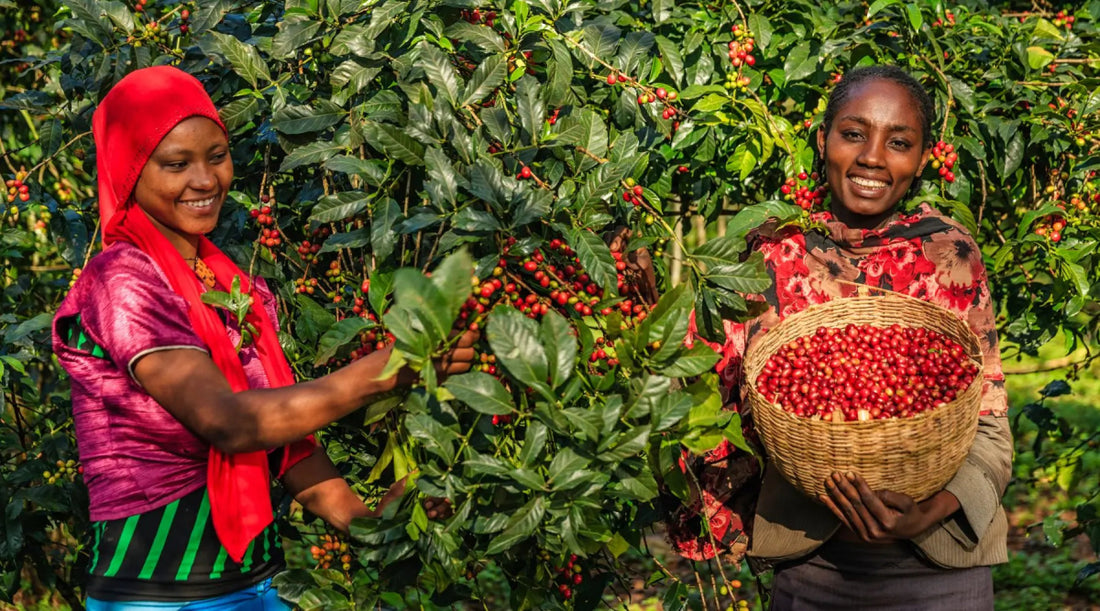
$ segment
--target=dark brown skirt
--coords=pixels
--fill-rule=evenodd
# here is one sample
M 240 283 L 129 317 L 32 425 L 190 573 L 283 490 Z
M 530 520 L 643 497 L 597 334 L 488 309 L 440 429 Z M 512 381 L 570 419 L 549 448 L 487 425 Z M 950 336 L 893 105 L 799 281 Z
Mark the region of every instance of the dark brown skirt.
M 915 611 L 985 611 L 993 609 L 993 589 L 991 567 L 978 567 L 963 569 L 945 569 L 934 566 L 919 556 L 910 543 L 876 544 L 829 541 L 812 555 L 795 562 L 777 566 L 771 596 L 770 611 L 848 610 Z

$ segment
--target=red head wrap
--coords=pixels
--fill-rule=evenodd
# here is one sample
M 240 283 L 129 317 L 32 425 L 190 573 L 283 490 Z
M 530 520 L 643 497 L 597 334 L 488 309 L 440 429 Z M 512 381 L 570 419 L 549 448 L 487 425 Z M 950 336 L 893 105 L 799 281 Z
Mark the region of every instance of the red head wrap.
M 120 240 L 137 246 L 155 261 L 168 278 L 173 289 L 188 302 L 192 326 L 210 350 L 211 357 L 237 393 L 251 388 L 240 360 L 220 316 L 200 299 L 204 288 L 182 256 L 131 197 L 146 163 L 163 138 L 185 119 L 197 116 L 209 118 L 225 130 L 211 99 L 197 79 L 175 67 L 161 66 L 138 70 L 124 77 L 103 99 L 93 118 L 93 132 L 97 150 L 100 221 L 106 246 Z M 270 475 L 265 451 L 229 455 L 211 447 L 207 475 L 207 484 L 215 530 L 230 556 L 239 563 L 252 540 L 273 521 L 270 499 Z M 276 331 L 248 277 L 205 237 L 201 237 L 197 253 L 223 287 L 230 287 L 235 276 L 241 278 L 243 291 L 252 293 L 254 303 L 246 319 L 256 328 L 255 345 L 271 387 L 294 384 L 293 376 L 277 338 Z M 312 437 L 285 448 L 280 475 L 295 462 L 309 455 L 315 446 Z

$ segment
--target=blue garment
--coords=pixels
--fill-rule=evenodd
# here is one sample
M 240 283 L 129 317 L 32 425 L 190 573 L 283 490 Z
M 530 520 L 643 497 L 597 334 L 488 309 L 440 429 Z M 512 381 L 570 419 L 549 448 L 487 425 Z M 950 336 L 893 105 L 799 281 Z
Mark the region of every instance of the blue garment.
M 268 578 L 260 583 L 226 595 L 196 601 L 182 602 L 107 601 L 88 598 L 86 604 L 86 611 L 291 611 L 291 607 L 280 600 L 276 590 L 272 585 L 272 579 Z

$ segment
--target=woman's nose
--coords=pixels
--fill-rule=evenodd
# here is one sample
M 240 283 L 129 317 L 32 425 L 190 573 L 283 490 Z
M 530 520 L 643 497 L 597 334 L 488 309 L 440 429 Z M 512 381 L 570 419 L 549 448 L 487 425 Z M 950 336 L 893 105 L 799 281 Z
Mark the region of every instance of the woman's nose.
M 213 167 L 208 164 L 195 164 L 190 181 L 192 187 L 199 190 L 207 190 L 215 186 L 217 181 L 216 174 Z
M 865 141 L 863 148 L 861 147 L 859 156 L 857 158 L 857 162 L 868 167 L 881 167 L 884 165 L 885 151 L 885 144 L 881 139 L 875 138 L 870 138 Z

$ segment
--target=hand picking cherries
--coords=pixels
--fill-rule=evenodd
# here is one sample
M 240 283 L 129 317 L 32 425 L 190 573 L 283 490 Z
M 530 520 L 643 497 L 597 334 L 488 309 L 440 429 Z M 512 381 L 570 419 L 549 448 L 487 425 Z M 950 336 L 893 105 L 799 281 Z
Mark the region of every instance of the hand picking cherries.
M 884 328 L 867 325 L 848 324 L 844 327 L 820 327 L 814 334 L 791 341 L 778 350 L 766 363 L 756 381 L 756 387 L 767 400 L 798 416 L 837 422 L 912 417 L 953 400 L 971 384 L 979 370 L 966 354 L 962 346 L 940 333 L 917 327 L 903 327 L 897 324 Z

